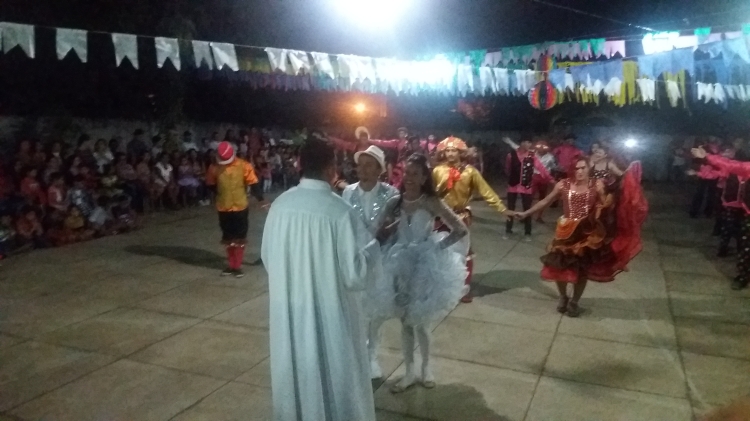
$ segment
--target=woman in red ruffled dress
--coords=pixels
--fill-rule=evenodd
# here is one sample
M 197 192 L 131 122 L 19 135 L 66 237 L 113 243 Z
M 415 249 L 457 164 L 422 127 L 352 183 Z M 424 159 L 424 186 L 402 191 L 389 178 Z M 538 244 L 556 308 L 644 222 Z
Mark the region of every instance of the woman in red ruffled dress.
M 548 253 L 541 257 L 544 266 L 540 276 L 545 280 L 556 282 L 560 296 L 557 310 L 575 318 L 581 313 L 578 303 L 589 280 L 597 282 L 612 282 L 618 273 L 627 270 L 627 265 L 642 249 L 640 230 L 649 209 L 640 185 L 640 163 L 634 163 L 623 175 L 615 204 L 615 196 L 601 179 L 595 179 L 590 176 L 590 164 L 588 158 L 578 158 L 574 163 L 572 176 L 558 182 L 550 194 L 528 210 L 517 214 L 517 218 L 526 218 L 558 199 L 562 200 L 564 213 L 557 223 L 555 237 L 547 249 Z M 616 215 L 616 232 L 612 235 L 609 223 L 604 219 L 608 214 Z M 573 297 L 568 296 L 568 284 L 573 284 Z

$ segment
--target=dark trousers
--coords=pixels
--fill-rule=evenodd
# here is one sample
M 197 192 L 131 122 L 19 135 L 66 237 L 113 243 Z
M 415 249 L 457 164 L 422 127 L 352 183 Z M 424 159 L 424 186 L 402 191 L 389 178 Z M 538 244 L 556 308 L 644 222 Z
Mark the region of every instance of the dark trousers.
M 745 217 L 745 211 L 741 208 L 727 207 L 722 210 L 721 217 L 721 226 L 719 246 L 719 255 L 725 255 L 728 251 L 729 242 L 734 238 L 736 242 L 737 250 L 741 250 L 741 232 L 742 222 Z
M 746 283 L 750 280 L 750 247 L 740 247 L 738 253 L 738 260 L 737 267 L 738 271 L 737 280 Z M 745 215 L 742 220 L 741 225 L 741 242 L 746 245 L 750 234 L 750 215 Z
M 694 218 L 698 216 L 705 198 L 705 205 L 704 212 L 707 217 L 711 216 L 716 206 L 716 190 L 717 192 L 716 180 L 700 179 L 698 181 L 697 188 L 694 194 L 690 210 L 690 216 Z
M 507 195 L 506 205 L 511 212 L 516 209 L 517 198 L 520 196 L 523 209 L 525 211 L 531 208 L 533 199 L 533 194 L 511 193 L 510 191 Z M 527 235 L 531 235 L 531 229 L 532 223 L 530 215 L 524 219 L 524 233 Z M 513 227 L 514 219 L 512 218 L 506 222 L 506 233 L 511 233 Z

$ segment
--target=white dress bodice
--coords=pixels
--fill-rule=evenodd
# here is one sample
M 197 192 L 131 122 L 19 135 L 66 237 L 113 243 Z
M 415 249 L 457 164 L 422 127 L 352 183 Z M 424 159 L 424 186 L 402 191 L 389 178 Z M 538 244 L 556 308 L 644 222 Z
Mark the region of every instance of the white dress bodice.
M 411 213 L 404 212 L 399 222 L 397 233 L 397 243 L 407 244 L 410 243 L 419 243 L 428 240 L 434 229 L 434 216 L 428 211 L 422 208 L 419 208 Z

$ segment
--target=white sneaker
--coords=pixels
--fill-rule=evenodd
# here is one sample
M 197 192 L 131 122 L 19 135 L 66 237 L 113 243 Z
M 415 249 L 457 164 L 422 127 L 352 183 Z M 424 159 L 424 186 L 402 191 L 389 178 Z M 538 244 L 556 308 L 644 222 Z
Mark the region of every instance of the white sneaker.
M 532 241 L 532 237 L 529 235 L 525 235 L 524 238 L 524 242 L 530 242 Z
M 511 234 L 512 233 L 505 233 L 502 235 L 502 239 L 504 240 L 508 240 Z

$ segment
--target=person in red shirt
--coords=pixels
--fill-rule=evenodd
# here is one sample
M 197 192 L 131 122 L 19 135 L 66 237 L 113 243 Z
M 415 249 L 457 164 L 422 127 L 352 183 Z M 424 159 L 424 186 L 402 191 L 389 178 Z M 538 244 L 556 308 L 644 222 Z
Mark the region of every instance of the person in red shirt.
M 572 133 L 563 138 L 562 144 L 558 146 L 553 150 L 553 154 L 560 170 L 556 171 L 555 178 L 559 180 L 562 179 L 567 178 L 574 164 L 576 159 L 585 155 L 580 149 L 575 146 L 576 137 Z
M 33 168 L 27 168 L 24 172 L 24 174 L 20 184 L 20 192 L 22 197 L 32 205 L 46 205 L 46 196 L 37 178 L 37 170 Z

